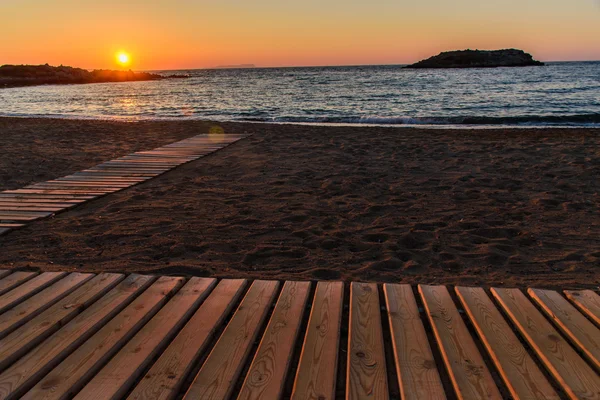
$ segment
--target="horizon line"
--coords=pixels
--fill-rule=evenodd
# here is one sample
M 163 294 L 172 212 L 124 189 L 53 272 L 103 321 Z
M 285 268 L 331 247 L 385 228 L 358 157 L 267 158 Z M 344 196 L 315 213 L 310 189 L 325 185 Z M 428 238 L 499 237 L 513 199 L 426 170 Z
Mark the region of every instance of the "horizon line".
M 217 66 L 205 67 L 179 68 L 175 69 L 150 69 L 138 70 L 143 72 L 150 71 L 171 71 L 194 70 L 216 70 L 239 69 L 269 69 L 292 68 L 324 68 L 347 67 L 363 67 L 386 66 L 403 66 L 410 65 L 413 63 L 391 63 L 387 64 L 346 64 L 324 65 L 297 65 L 275 66 L 263 66 L 252 64 L 252 67 L 246 67 L 242 64 L 238 67 L 234 66 L 228 67 Z M 577 60 L 541 61 L 545 63 L 567 63 L 590 62 L 600 62 L 600 58 L 595 60 Z M 250 65 L 252 63 L 245 63 L 246 65 Z
M 348 67 L 366 67 L 389 66 L 402 66 L 411 65 L 411 63 L 368 64 L 346 64 L 324 65 L 295 65 L 273 66 L 262 66 L 250 63 L 242 63 L 239 67 L 234 65 L 230 66 L 191 67 L 189 68 L 172 68 L 167 69 L 161 68 L 139 69 L 122 69 L 116 68 L 112 70 L 128 70 L 140 72 L 165 71 L 205 70 L 223 70 L 246 69 L 271 69 L 294 68 L 325 68 Z M 540 60 L 545 63 L 567 63 L 590 62 L 600 62 L 600 59 L 593 60 L 589 59 L 587 60 L 568 60 L 548 61 Z M 87 70 L 105 70 L 109 68 L 98 68 L 76 67 L 68 65 L 60 64 L 53 67 L 61 66 L 84 69 Z M 38 64 L 16 64 L 8 63 L 6 64 L 0 64 L 0 66 L 11 65 L 28 65 L 35 66 L 48 65 L 53 66 L 48 63 Z

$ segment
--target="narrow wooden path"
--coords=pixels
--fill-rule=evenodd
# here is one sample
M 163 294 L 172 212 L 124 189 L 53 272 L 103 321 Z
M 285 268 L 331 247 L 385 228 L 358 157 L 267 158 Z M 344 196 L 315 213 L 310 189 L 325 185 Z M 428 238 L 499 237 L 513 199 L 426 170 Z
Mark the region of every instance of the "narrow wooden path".
M 21 189 L 0 192 L 0 236 L 35 220 L 48 217 L 99 197 L 125 189 L 153 178 L 181 165 L 198 159 L 225 147 L 245 137 L 241 135 L 220 135 L 202 134 L 152 150 L 137 152 L 70 175 L 46 182 L 33 184 Z
M 0 270 L 0 399 L 317 399 L 562 399 L 600 399 L 600 295 L 590 290 L 557 292 L 552 290 L 461 287 L 393 284 L 279 281 L 138 275 L 16 271 Z

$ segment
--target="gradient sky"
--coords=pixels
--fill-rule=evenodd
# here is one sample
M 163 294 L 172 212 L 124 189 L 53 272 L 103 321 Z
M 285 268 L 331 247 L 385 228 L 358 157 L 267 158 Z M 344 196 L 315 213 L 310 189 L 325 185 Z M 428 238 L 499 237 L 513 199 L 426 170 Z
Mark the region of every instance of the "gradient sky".
M 393 64 L 413 62 L 445 50 L 470 48 L 491 49 L 514 47 L 524 49 L 542 61 L 577 60 L 600 60 L 600 0 L 508 0 L 492 1 L 470 0 L 168 0 L 0 0 L 0 64 L 60 64 L 92 68 L 116 68 L 114 54 L 123 49 L 132 55 L 132 69 L 175 69 L 212 67 L 218 65 L 250 63 L 263 66 Z

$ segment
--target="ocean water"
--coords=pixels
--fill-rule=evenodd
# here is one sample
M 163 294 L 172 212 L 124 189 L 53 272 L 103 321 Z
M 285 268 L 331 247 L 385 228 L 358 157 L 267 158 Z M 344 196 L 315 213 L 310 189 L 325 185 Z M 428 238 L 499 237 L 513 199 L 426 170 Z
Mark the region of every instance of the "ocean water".
M 550 63 L 543 67 L 448 70 L 411 70 L 396 66 L 327 67 L 158 71 L 166 74 L 179 73 L 188 74 L 191 78 L 159 81 L 78 85 L 52 85 L 20 88 L 0 89 L 0 116 L 39 116 L 73 118 L 122 119 L 197 119 L 223 121 L 245 121 L 295 123 L 447 126 L 600 126 L 600 62 L 569 62 L 565 63 Z

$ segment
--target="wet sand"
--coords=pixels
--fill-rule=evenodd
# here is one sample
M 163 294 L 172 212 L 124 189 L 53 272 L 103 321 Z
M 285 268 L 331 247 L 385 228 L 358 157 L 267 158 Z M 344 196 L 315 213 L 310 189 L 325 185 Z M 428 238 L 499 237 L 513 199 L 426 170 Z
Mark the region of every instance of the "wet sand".
M 142 185 L 106 197 L 1 237 L 0 267 L 26 267 L 47 270 L 120 271 L 280 279 L 333 279 L 415 283 L 556 287 L 597 287 L 600 283 L 600 181 L 600 129 L 439 130 L 361 127 L 357 128 L 229 123 L 219 125 L 231 133 L 249 133 L 253 136 L 205 158 L 195 161 Z M 30 182 L 54 178 L 139 149 L 150 148 L 208 131 L 214 122 L 154 122 L 132 123 L 22 119 L 0 119 L 3 132 L 0 189 L 14 188 Z

